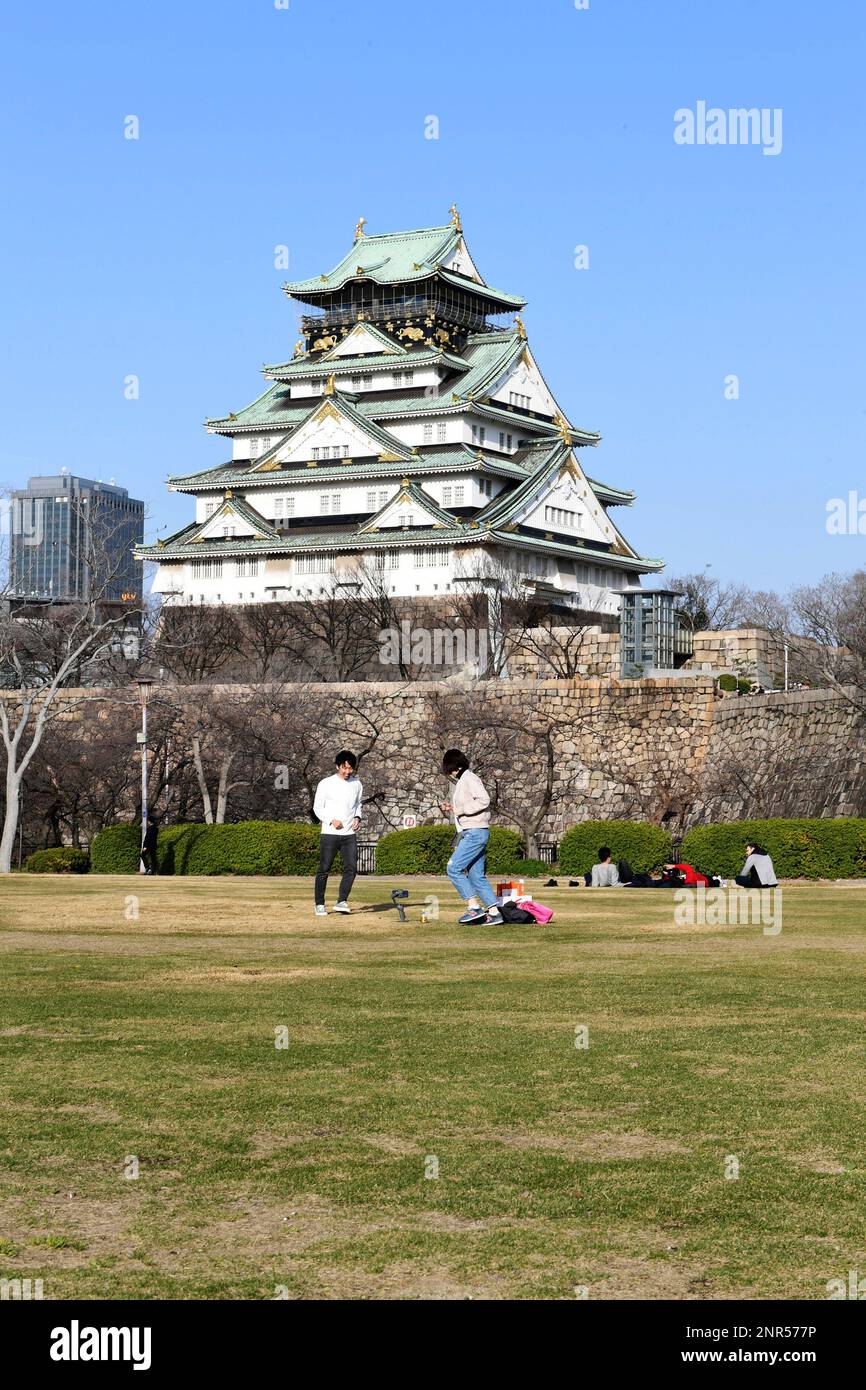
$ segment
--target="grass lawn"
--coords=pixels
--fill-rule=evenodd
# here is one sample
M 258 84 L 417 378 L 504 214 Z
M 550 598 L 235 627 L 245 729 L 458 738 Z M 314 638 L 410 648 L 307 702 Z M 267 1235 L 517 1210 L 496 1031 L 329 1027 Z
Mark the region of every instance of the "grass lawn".
M 826 1281 L 866 1269 L 866 1158 L 864 1154 L 866 885 L 787 886 L 782 933 L 766 937 L 759 926 L 676 926 L 669 893 L 558 888 L 538 892 L 557 912 L 551 927 L 459 928 L 456 897 L 444 879 L 406 880 L 413 905 L 402 927 L 389 903 L 396 880 L 359 879 L 353 918 L 312 917 L 310 880 L 15 876 L 0 883 L 2 1137 L 0 1141 L 0 1278 L 43 1278 L 45 1298 L 274 1298 L 280 1286 L 292 1298 L 574 1298 L 580 1285 L 595 1299 L 827 1298 Z M 443 919 L 421 926 L 419 906 L 428 892 L 442 895 Z M 578 1027 L 589 1029 L 589 1048 L 575 1047 Z M 129 1157 L 138 1159 L 138 1177 L 123 1176 Z

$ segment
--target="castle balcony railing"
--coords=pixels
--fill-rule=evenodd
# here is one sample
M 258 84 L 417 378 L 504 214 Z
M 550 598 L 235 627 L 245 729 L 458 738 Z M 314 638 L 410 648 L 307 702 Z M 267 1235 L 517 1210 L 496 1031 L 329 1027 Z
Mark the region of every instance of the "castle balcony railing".
M 486 316 L 473 306 L 439 298 L 413 297 L 401 299 L 364 301 L 334 305 L 319 313 L 302 315 L 301 330 L 307 338 L 319 336 L 328 328 L 350 325 L 362 320 L 381 324 L 391 319 L 402 323 L 409 319 L 417 320 L 434 315 L 438 322 L 447 322 L 474 332 L 497 332 L 510 325 L 514 315 L 503 314 Z

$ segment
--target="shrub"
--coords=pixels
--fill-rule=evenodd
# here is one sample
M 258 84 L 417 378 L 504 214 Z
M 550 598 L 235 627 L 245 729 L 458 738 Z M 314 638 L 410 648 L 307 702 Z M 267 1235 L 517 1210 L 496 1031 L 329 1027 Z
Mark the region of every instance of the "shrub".
M 719 676 L 719 686 L 722 691 L 729 692 L 737 691 L 738 685 L 737 677 L 732 674 L 725 673 Z
M 647 823 L 618 820 L 584 822 L 570 828 L 562 838 L 559 849 L 559 867 L 563 874 L 579 874 L 587 872 L 598 859 L 598 849 L 605 844 L 611 848 L 613 863 L 626 859 L 635 872 L 652 873 L 671 860 L 672 844 L 669 834 L 658 827 Z
M 529 858 L 519 858 L 509 863 L 508 870 L 501 871 L 517 877 L 530 878 L 535 878 L 549 875 L 552 867 L 540 860 Z
M 139 825 L 126 824 L 108 827 L 96 835 L 91 846 L 91 872 L 98 873 L 128 874 L 137 872 L 139 867 L 141 835 Z
M 23 865 L 27 871 L 33 873 L 87 873 L 90 867 L 89 855 L 80 849 L 68 847 L 58 847 L 36 851 L 30 854 Z
M 157 865 L 159 875 L 217 875 L 221 874 L 304 875 L 315 873 L 319 857 L 319 831 L 316 825 L 258 821 L 222 825 L 186 824 L 163 827 L 158 832 Z M 92 866 L 95 873 L 137 873 L 139 868 L 140 831 L 137 825 L 113 826 L 95 836 L 92 848 Z M 341 870 L 341 858 L 338 854 L 334 865 Z
M 236 874 L 241 875 L 306 875 L 316 872 L 319 856 L 319 829 L 311 824 L 285 824 L 277 822 L 250 821 L 224 825 L 178 827 L 182 832 L 172 846 L 173 872 L 194 875 Z
M 394 831 L 382 837 L 376 845 L 376 871 L 381 874 L 441 874 L 445 872 L 455 833 L 453 826 L 421 826 L 414 828 Z M 488 846 L 486 864 L 488 875 L 507 873 L 521 860 L 523 847 L 518 832 L 495 826 L 491 831 Z
M 788 819 L 752 820 L 695 827 L 686 833 L 682 845 L 682 858 L 704 872 L 711 872 L 730 878 L 741 872 L 745 859 L 745 843 L 757 843 L 771 855 L 778 878 L 838 878 L 866 876 L 866 820 L 853 818 L 825 819 Z

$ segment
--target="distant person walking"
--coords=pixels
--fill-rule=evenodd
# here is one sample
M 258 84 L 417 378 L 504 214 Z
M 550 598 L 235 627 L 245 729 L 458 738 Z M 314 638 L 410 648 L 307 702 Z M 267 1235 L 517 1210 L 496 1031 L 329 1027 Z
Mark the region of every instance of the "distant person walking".
M 157 818 L 149 814 L 142 845 L 141 857 L 146 875 L 156 875 L 158 871 L 157 856 L 158 832 L 158 823 Z
M 752 888 L 777 887 L 776 874 L 771 857 L 762 847 L 751 844 L 746 846 L 747 857 L 742 871 L 735 879 L 736 884 L 743 887 Z
M 318 782 L 314 800 L 314 812 L 321 823 L 320 860 L 314 889 L 315 911 L 316 916 L 326 915 L 325 894 L 329 874 L 338 851 L 342 855 L 343 870 L 339 888 L 339 896 L 334 911 L 343 914 L 349 914 L 348 898 L 357 872 L 357 831 L 360 824 L 362 807 L 362 785 L 356 775 L 357 757 L 349 750 L 341 750 L 335 757 L 336 773 Z
M 453 783 L 452 800 L 439 803 L 444 814 L 452 814 L 457 833 L 446 870 L 450 880 L 466 904 L 466 910 L 458 920 L 461 925 L 497 925 L 503 922 L 496 897 L 485 873 L 486 854 L 490 833 L 490 797 L 479 777 L 470 770 L 467 756 L 459 749 L 448 749 L 443 757 L 442 772 Z

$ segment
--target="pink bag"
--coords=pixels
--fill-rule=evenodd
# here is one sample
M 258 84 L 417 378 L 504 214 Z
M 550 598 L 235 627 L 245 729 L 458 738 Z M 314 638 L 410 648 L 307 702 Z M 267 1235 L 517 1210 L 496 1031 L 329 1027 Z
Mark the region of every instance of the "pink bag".
M 546 924 L 550 922 L 554 915 L 553 910 L 548 907 L 529 899 L 523 899 L 519 901 L 519 907 L 530 913 L 540 924 Z

